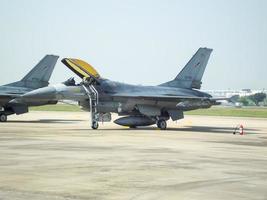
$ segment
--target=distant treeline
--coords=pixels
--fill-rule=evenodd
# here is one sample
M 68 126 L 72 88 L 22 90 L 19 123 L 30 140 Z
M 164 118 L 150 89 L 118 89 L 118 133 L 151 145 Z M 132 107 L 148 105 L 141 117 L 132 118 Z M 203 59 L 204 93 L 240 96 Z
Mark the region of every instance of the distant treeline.
M 267 102 L 266 93 L 255 93 L 255 94 L 247 96 L 239 97 L 238 102 L 242 104 L 244 106 L 267 106 Z

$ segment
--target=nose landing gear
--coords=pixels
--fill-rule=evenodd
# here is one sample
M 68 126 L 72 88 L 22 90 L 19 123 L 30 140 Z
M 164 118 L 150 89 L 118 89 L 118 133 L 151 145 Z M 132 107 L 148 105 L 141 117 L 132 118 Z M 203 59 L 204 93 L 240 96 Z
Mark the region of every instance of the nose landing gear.
M 82 85 L 87 94 L 89 99 L 89 103 L 91 115 L 91 128 L 95 130 L 96 128 L 97 130 L 99 126 L 98 121 L 99 121 L 97 109 L 98 99 L 98 93 L 94 86 L 92 84 L 86 83 Z

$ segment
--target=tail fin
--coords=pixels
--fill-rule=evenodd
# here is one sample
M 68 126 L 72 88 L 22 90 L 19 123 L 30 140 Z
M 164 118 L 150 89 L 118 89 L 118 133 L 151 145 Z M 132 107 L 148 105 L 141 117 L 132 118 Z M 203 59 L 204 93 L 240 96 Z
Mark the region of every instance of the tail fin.
M 160 86 L 172 87 L 176 87 L 192 89 L 193 88 L 200 89 L 202 84 L 201 80 L 203 75 L 210 56 L 212 49 L 206 48 L 199 48 L 198 50 L 186 65 L 182 70 L 176 77 L 174 80 L 161 84 Z
M 24 87 L 28 88 L 35 89 L 48 86 L 50 77 L 51 77 L 53 71 L 56 63 L 59 57 L 58 56 L 50 55 L 46 55 L 25 77 L 20 80 L 22 81 L 15 82 L 7 85 L 11 86 L 20 87 Z

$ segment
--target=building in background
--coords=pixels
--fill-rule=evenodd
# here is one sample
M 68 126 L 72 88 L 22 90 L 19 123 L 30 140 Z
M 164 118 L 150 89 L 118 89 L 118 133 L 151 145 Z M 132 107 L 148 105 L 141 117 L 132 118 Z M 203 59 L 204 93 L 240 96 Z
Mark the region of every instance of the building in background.
M 206 92 L 210 94 L 215 97 L 230 97 L 235 95 L 239 95 L 240 97 L 253 95 L 253 94 L 257 93 L 261 93 L 262 92 L 267 94 L 267 89 L 257 90 L 246 89 L 236 90 L 229 89 L 227 90 L 207 90 L 203 91 Z

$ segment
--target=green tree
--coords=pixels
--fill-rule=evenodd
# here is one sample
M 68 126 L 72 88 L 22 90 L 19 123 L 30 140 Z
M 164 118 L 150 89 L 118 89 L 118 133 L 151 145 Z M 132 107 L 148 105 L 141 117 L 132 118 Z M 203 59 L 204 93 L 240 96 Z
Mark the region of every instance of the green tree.
M 249 102 L 248 98 L 246 97 L 240 97 L 238 101 L 238 102 L 242 103 L 243 106 L 248 106 Z
M 266 99 L 266 94 L 261 92 L 262 93 L 255 93 L 254 95 L 250 95 L 249 98 L 251 100 L 258 106 L 260 102 L 264 101 L 265 97 Z

